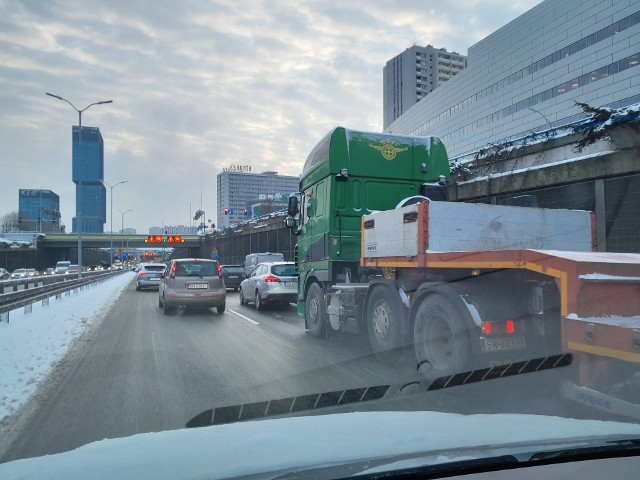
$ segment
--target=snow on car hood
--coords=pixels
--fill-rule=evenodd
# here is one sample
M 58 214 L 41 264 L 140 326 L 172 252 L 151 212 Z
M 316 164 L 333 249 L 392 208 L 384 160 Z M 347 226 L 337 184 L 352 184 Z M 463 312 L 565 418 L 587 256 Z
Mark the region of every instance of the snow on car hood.
M 0 464 L 0 479 L 26 478 L 159 479 L 212 479 L 261 474 L 281 474 L 287 471 L 327 466 L 385 457 L 392 463 L 394 456 L 424 452 L 438 452 L 436 464 L 474 456 L 471 449 L 487 446 L 501 449 L 506 446 L 538 445 L 544 450 L 550 440 L 556 444 L 595 437 L 600 439 L 622 435 L 640 436 L 640 425 L 611 422 L 516 414 L 486 415 L 465 415 L 431 412 L 365 412 L 263 420 L 200 428 L 142 434 L 116 439 L 108 439 L 88 444 L 70 452 Z

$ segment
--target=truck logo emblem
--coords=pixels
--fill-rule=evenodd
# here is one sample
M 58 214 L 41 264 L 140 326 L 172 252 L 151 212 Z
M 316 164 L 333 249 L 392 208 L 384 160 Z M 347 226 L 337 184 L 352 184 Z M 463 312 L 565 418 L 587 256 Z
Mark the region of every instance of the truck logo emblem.
M 369 147 L 370 147 L 380 151 L 383 157 L 388 160 L 393 160 L 396 156 L 398 152 L 408 151 L 408 147 L 399 148 L 395 147 L 392 143 L 388 142 L 384 142 L 381 146 L 372 144 L 370 142 Z

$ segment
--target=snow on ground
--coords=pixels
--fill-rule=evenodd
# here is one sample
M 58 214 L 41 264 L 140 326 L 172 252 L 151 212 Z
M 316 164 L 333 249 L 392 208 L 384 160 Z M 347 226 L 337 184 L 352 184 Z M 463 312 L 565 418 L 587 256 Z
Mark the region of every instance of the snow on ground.
M 14 413 L 25 404 L 51 372 L 58 361 L 68 353 L 76 339 L 90 326 L 101 320 L 132 279 L 132 272 L 126 272 L 67 296 L 64 293 L 60 299 L 50 298 L 48 306 L 42 306 L 42 302 L 34 303 L 32 313 L 25 313 L 23 308 L 10 312 L 9 323 L 0 321 L 0 420 Z

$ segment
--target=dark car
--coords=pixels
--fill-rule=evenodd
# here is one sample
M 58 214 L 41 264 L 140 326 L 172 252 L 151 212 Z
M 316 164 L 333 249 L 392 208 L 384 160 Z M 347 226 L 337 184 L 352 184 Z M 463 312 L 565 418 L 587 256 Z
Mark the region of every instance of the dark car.
M 223 265 L 221 268 L 226 288 L 232 288 L 236 291 L 238 291 L 240 284 L 245 277 L 243 267 L 240 265 Z

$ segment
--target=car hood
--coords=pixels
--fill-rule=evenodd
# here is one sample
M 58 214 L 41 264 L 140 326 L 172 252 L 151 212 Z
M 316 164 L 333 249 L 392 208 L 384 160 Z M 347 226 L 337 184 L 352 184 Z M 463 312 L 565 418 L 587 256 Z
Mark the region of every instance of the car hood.
M 466 415 L 432 412 L 359 412 L 352 413 L 272 419 L 198 428 L 143 434 L 117 439 L 108 439 L 88 444 L 70 452 L 0 464 L 0 479 L 20 478 L 167 479 L 209 479 L 254 476 L 273 478 L 291 473 L 358 464 L 358 469 L 344 470 L 340 476 L 420 465 L 445 463 L 492 456 L 541 451 L 629 436 L 640 439 L 640 425 L 611 422 L 516 414 L 486 415 Z

